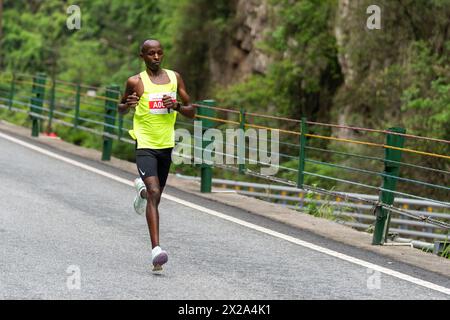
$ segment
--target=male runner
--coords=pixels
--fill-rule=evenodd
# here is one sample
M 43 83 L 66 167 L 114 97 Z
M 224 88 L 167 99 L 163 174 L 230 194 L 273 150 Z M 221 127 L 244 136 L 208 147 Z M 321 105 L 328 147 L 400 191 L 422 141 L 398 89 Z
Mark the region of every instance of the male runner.
M 162 265 L 168 261 L 167 252 L 161 249 L 159 241 L 159 213 L 158 208 L 163 190 L 167 179 L 171 163 L 171 153 L 175 143 L 175 135 L 174 126 L 178 112 L 187 117 L 194 118 L 196 109 L 190 104 L 190 98 L 186 91 L 185 85 L 181 77 L 178 73 L 171 70 L 160 68 L 164 53 L 161 43 L 156 40 L 147 40 L 141 45 L 140 56 L 146 64 L 146 70 L 127 79 L 125 92 L 118 107 L 119 113 L 124 114 L 128 113 L 131 108 L 135 109 L 133 121 L 133 130 L 128 131 L 136 143 L 136 163 L 140 177 L 134 181 L 137 193 L 134 203 L 134 209 L 139 215 L 145 212 L 149 230 L 152 248 L 152 262 L 154 271 L 162 271 Z M 177 93 L 183 103 L 177 102 Z

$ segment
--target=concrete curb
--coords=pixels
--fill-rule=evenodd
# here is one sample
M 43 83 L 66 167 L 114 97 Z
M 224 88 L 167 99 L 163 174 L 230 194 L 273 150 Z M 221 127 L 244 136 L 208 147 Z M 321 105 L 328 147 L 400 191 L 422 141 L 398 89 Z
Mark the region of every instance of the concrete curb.
M 372 234 L 365 233 L 326 219 L 318 218 L 278 205 L 234 193 L 201 193 L 199 183 L 194 181 L 188 181 L 171 174 L 168 179 L 167 184 L 171 187 L 176 188 L 203 198 L 241 209 L 247 212 L 274 220 L 302 230 L 308 231 L 343 244 L 369 251 L 403 263 L 409 264 L 450 278 L 450 261 L 413 248 L 401 246 L 372 246 Z M 130 162 L 112 157 L 108 163 L 101 161 L 101 151 L 80 147 L 58 139 L 50 138 L 43 136 L 38 138 L 33 138 L 38 142 L 66 152 L 116 168 L 137 175 L 135 164 Z M 0 119 L 0 131 L 16 136 L 31 138 L 30 129 L 14 125 Z

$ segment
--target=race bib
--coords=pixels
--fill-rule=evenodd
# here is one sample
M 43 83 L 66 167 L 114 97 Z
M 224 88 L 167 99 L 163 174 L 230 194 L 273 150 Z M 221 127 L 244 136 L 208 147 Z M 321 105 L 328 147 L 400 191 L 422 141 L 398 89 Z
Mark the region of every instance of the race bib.
M 148 95 L 149 99 L 149 113 L 152 114 L 166 114 L 170 112 L 169 109 L 165 108 L 165 107 L 162 100 L 163 96 L 166 95 L 171 97 L 173 102 L 176 102 L 176 93 L 174 92 L 168 92 L 166 93 L 153 93 Z

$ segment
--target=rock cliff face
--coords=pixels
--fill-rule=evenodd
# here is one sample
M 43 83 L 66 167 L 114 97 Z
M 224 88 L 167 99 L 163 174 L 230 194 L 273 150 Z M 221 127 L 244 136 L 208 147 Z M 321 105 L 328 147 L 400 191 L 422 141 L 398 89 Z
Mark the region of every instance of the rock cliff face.
M 284 20 L 279 11 L 286 12 L 286 3 L 274 4 L 274 1 L 264 0 L 235 0 L 232 9 L 233 13 L 228 20 L 229 27 L 226 35 L 220 43 L 209 48 L 208 67 L 209 73 L 208 77 L 209 83 L 224 89 L 231 84 L 244 81 L 249 76 L 253 74 L 265 74 L 275 57 L 262 50 L 260 45 L 272 32 L 278 29 L 280 21 Z M 328 113 L 335 84 L 326 83 L 327 74 L 319 75 L 322 70 L 325 74 L 326 65 L 315 69 L 313 77 L 322 78 L 318 80 L 324 87 L 322 91 L 297 98 L 297 101 L 304 100 L 310 110 L 314 110 L 314 114 L 323 105 L 324 109 L 321 113 Z M 277 54 L 278 58 L 282 58 L 294 60 L 299 58 L 298 68 L 305 70 L 305 80 L 312 68 L 305 67 L 304 59 L 311 58 L 310 55 L 314 55 L 313 50 L 309 47 L 310 53 L 298 54 L 303 50 L 294 34 L 291 39 L 287 39 L 287 49 L 284 55 Z M 343 15 L 338 24 L 334 22 L 334 17 L 330 17 L 330 35 L 333 35 L 333 24 L 336 24 L 335 31 L 340 42 L 344 44 L 347 31 L 344 27 L 349 13 L 351 0 L 341 0 L 339 4 L 340 10 L 338 15 Z M 352 77 L 351 59 L 346 54 L 341 54 L 339 62 L 346 66 L 344 72 L 349 73 L 348 80 Z M 306 90 L 302 80 L 299 80 L 299 88 L 293 88 L 294 91 L 302 92 Z M 318 64 L 324 64 L 324 54 L 321 50 L 322 57 L 318 59 Z M 305 108 L 300 108 L 293 116 L 303 113 Z M 298 5 L 298 1 L 292 1 L 293 5 Z
M 376 2 L 379 8 L 380 29 L 368 29 L 367 23 L 372 14 L 366 11 L 374 3 L 370 0 L 338 0 L 337 5 L 337 12 L 334 24 L 334 33 L 338 50 L 337 55 L 344 82 L 337 92 L 334 98 L 333 111 L 335 115 L 333 120 L 343 124 L 358 123 L 364 126 L 378 127 L 390 123 L 401 124 L 404 120 L 401 108 L 403 92 L 414 82 L 414 65 L 424 57 L 415 52 L 411 49 L 418 43 L 425 45 L 435 54 L 439 55 L 442 50 L 442 45 L 448 37 L 447 31 L 450 27 L 448 17 L 450 13 L 449 7 L 439 2 L 434 2 L 429 4 L 406 0 L 393 1 L 381 0 Z M 349 137 L 350 131 L 340 131 L 338 135 Z
M 292 117 L 307 116 L 318 120 L 342 124 L 375 127 L 401 123 L 404 119 L 402 108 L 406 90 L 412 86 L 421 87 L 423 92 L 430 91 L 429 81 L 437 78 L 438 71 L 421 66 L 441 59 L 450 33 L 450 7 L 441 1 L 419 2 L 411 0 L 377 0 L 377 5 L 380 9 L 381 30 L 368 29 L 367 23 L 372 14 L 366 11 L 374 2 L 370 0 L 341 0 L 327 1 L 325 7 L 311 0 L 291 0 L 278 2 L 267 0 L 232 0 L 228 3 L 231 14 L 227 17 L 226 32 L 209 48 L 206 71 L 209 82 L 204 81 L 209 88 L 213 86 L 224 88 L 233 83 L 242 82 L 251 74 L 268 74 L 268 79 L 283 85 L 288 115 Z M 264 53 L 259 44 L 263 42 L 267 45 L 274 39 L 283 44 L 269 53 Z M 338 130 L 337 135 L 347 137 L 355 133 L 348 130 Z M 276 75 L 268 72 L 271 62 L 277 63 Z M 289 77 L 283 78 L 285 65 Z M 266 37 L 276 30 L 275 37 Z M 287 64 L 277 64 L 282 58 Z M 214 39 L 218 34 L 210 34 Z M 421 82 L 422 77 L 429 80 Z
M 214 48 L 209 61 L 210 77 L 212 82 L 224 86 L 234 82 L 241 81 L 247 76 L 254 73 L 264 73 L 269 63 L 269 57 L 262 52 L 258 47 L 258 42 L 262 40 L 266 31 L 270 28 L 269 13 L 269 7 L 266 0 L 240 0 L 236 2 L 234 9 L 236 14 L 233 18 L 231 32 L 227 35 L 222 47 Z

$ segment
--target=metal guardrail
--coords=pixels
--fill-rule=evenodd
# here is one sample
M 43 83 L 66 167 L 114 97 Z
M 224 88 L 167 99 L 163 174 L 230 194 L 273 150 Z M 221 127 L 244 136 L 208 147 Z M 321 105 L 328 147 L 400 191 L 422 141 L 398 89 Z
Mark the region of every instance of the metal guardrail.
M 359 230 L 365 231 L 371 228 L 376 218 L 373 212 L 373 206 L 363 204 L 341 201 L 346 195 L 355 196 L 359 198 L 373 200 L 379 197 L 374 195 L 341 192 L 342 198 L 337 197 L 332 199 L 328 196 L 326 199 L 322 197 L 310 198 L 306 198 L 307 191 L 299 188 L 270 184 L 264 184 L 230 180 L 222 179 L 212 179 L 213 186 L 220 187 L 229 191 L 233 191 L 240 194 L 249 196 L 285 206 L 292 209 L 304 211 L 308 204 L 312 203 L 321 206 L 328 206 L 334 209 L 332 212 L 338 222 L 352 227 Z M 433 245 L 426 241 L 439 240 L 448 240 L 448 234 L 437 233 L 443 229 L 438 226 L 424 222 L 413 220 L 407 217 L 395 216 L 391 219 L 392 228 L 390 228 L 391 233 L 406 237 L 415 240 L 424 240 L 423 243 L 427 243 L 428 247 Z M 450 222 L 450 211 L 445 211 L 443 205 L 433 202 L 407 198 L 396 198 L 395 203 L 411 213 L 420 214 L 425 212 L 429 216 L 439 218 L 442 220 Z M 200 182 L 201 178 L 176 174 L 179 178 Z M 354 218 L 350 221 L 346 221 L 345 217 Z M 213 188 L 212 192 L 216 192 Z

